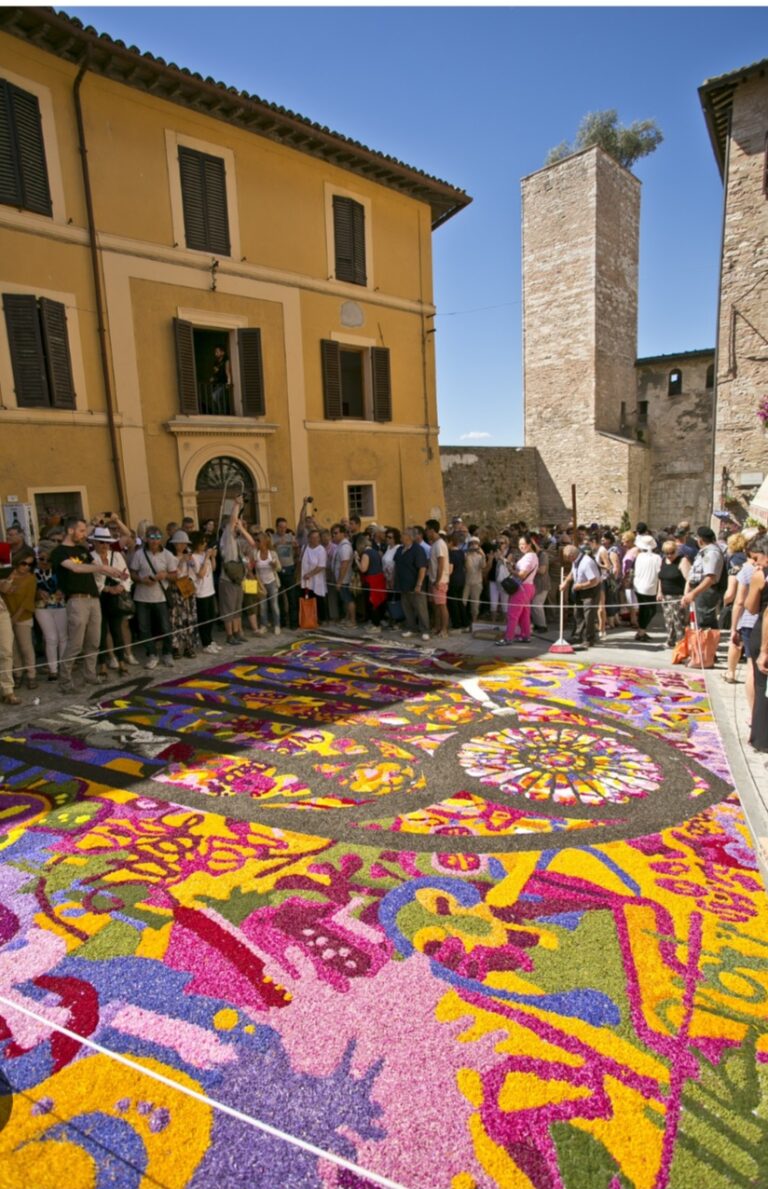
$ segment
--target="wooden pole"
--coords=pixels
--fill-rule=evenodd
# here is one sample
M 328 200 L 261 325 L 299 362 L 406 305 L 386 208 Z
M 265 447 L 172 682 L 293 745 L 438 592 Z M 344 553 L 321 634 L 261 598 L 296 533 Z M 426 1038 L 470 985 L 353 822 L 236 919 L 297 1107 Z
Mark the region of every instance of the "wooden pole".
M 574 542 L 577 526 L 577 512 L 576 489 L 576 484 L 571 484 L 571 492 L 572 512 L 574 536 Z

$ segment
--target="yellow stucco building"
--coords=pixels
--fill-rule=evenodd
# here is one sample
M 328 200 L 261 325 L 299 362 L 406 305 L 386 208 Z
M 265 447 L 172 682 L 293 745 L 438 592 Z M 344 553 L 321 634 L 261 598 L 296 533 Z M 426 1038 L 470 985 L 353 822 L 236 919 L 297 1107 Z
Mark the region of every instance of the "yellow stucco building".
M 30 504 L 38 521 L 50 506 L 87 516 L 120 509 L 129 522 L 216 516 L 225 492 L 243 483 L 252 519 L 269 526 L 279 514 L 293 520 L 304 496 L 313 495 L 321 523 L 357 510 L 364 518 L 398 524 L 442 511 L 434 358 L 431 231 L 470 202 L 466 193 L 271 104 L 145 55 L 48 9 L 2 8 L 0 16 L 0 500 Z

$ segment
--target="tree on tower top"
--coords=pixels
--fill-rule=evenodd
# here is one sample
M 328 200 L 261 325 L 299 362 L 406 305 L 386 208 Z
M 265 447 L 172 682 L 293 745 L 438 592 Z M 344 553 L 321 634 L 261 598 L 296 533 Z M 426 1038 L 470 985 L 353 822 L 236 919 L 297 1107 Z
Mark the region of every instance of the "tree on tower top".
M 617 110 L 612 109 L 588 113 L 582 119 L 572 146 L 566 140 L 551 149 L 546 158 L 545 165 L 551 165 L 581 150 L 597 145 L 628 170 L 639 159 L 652 153 L 663 140 L 663 134 L 653 120 L 636 121 L 627 127 L 619 123 Z

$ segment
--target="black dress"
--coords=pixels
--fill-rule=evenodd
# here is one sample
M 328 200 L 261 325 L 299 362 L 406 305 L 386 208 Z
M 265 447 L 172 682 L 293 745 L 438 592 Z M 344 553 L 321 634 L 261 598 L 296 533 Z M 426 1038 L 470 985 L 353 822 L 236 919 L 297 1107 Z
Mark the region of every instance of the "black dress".
M 768 700 L 766 693 L 768 678 L 757 669 L 756 659 L 761 649 L 763 616 L 768 603 L 768 581 L 761 591 L 759 615 L 750 635 L 749 648 L 754 670 L 754 706 L 749 741 L 752 747 L 761 752 L 768 752 Z

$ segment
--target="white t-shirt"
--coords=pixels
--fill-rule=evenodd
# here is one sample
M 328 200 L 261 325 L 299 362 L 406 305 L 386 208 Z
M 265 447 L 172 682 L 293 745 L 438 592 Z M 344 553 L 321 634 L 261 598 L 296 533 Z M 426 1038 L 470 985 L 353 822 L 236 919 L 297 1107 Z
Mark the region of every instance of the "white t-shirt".
M 429 564 L 428 568 L 430 585 L 434 586 L 437 582 L 439 569 L 439 559 L 442 557 L 445 561 L 441 583 L 443 585 L 447 585 L 449 581 L 449 552 L 447 544 L 439 535 L 430 545 Z
M 333 572 L 334 580 L 339 584 L 342 565 L 346 561 L 352 562 L 353 554 L 353 548 L 351 542 L 345 538 L 338 543 L 333 557 Z M 347 569 L 342 585 L 349 585 L 352 574 L 352 565 L 350 564 Z
M 188 573 L 195 583 L 195 593 L 197 598 L 201 599 L 213 596 L 215 591 L 212 565 L 209 560 L 206 573 L 200 578 L 200 574 L 207 561 L 205 551 L 201 553 L 192 553 L 188 559 Z
M 658 588 L 658 577 L 662 562 L 659 554 L 646 550 L 640 550 L 635 558 L 633 574 L 633 585 L 636 592 L 645 596 L 654 596 Z

